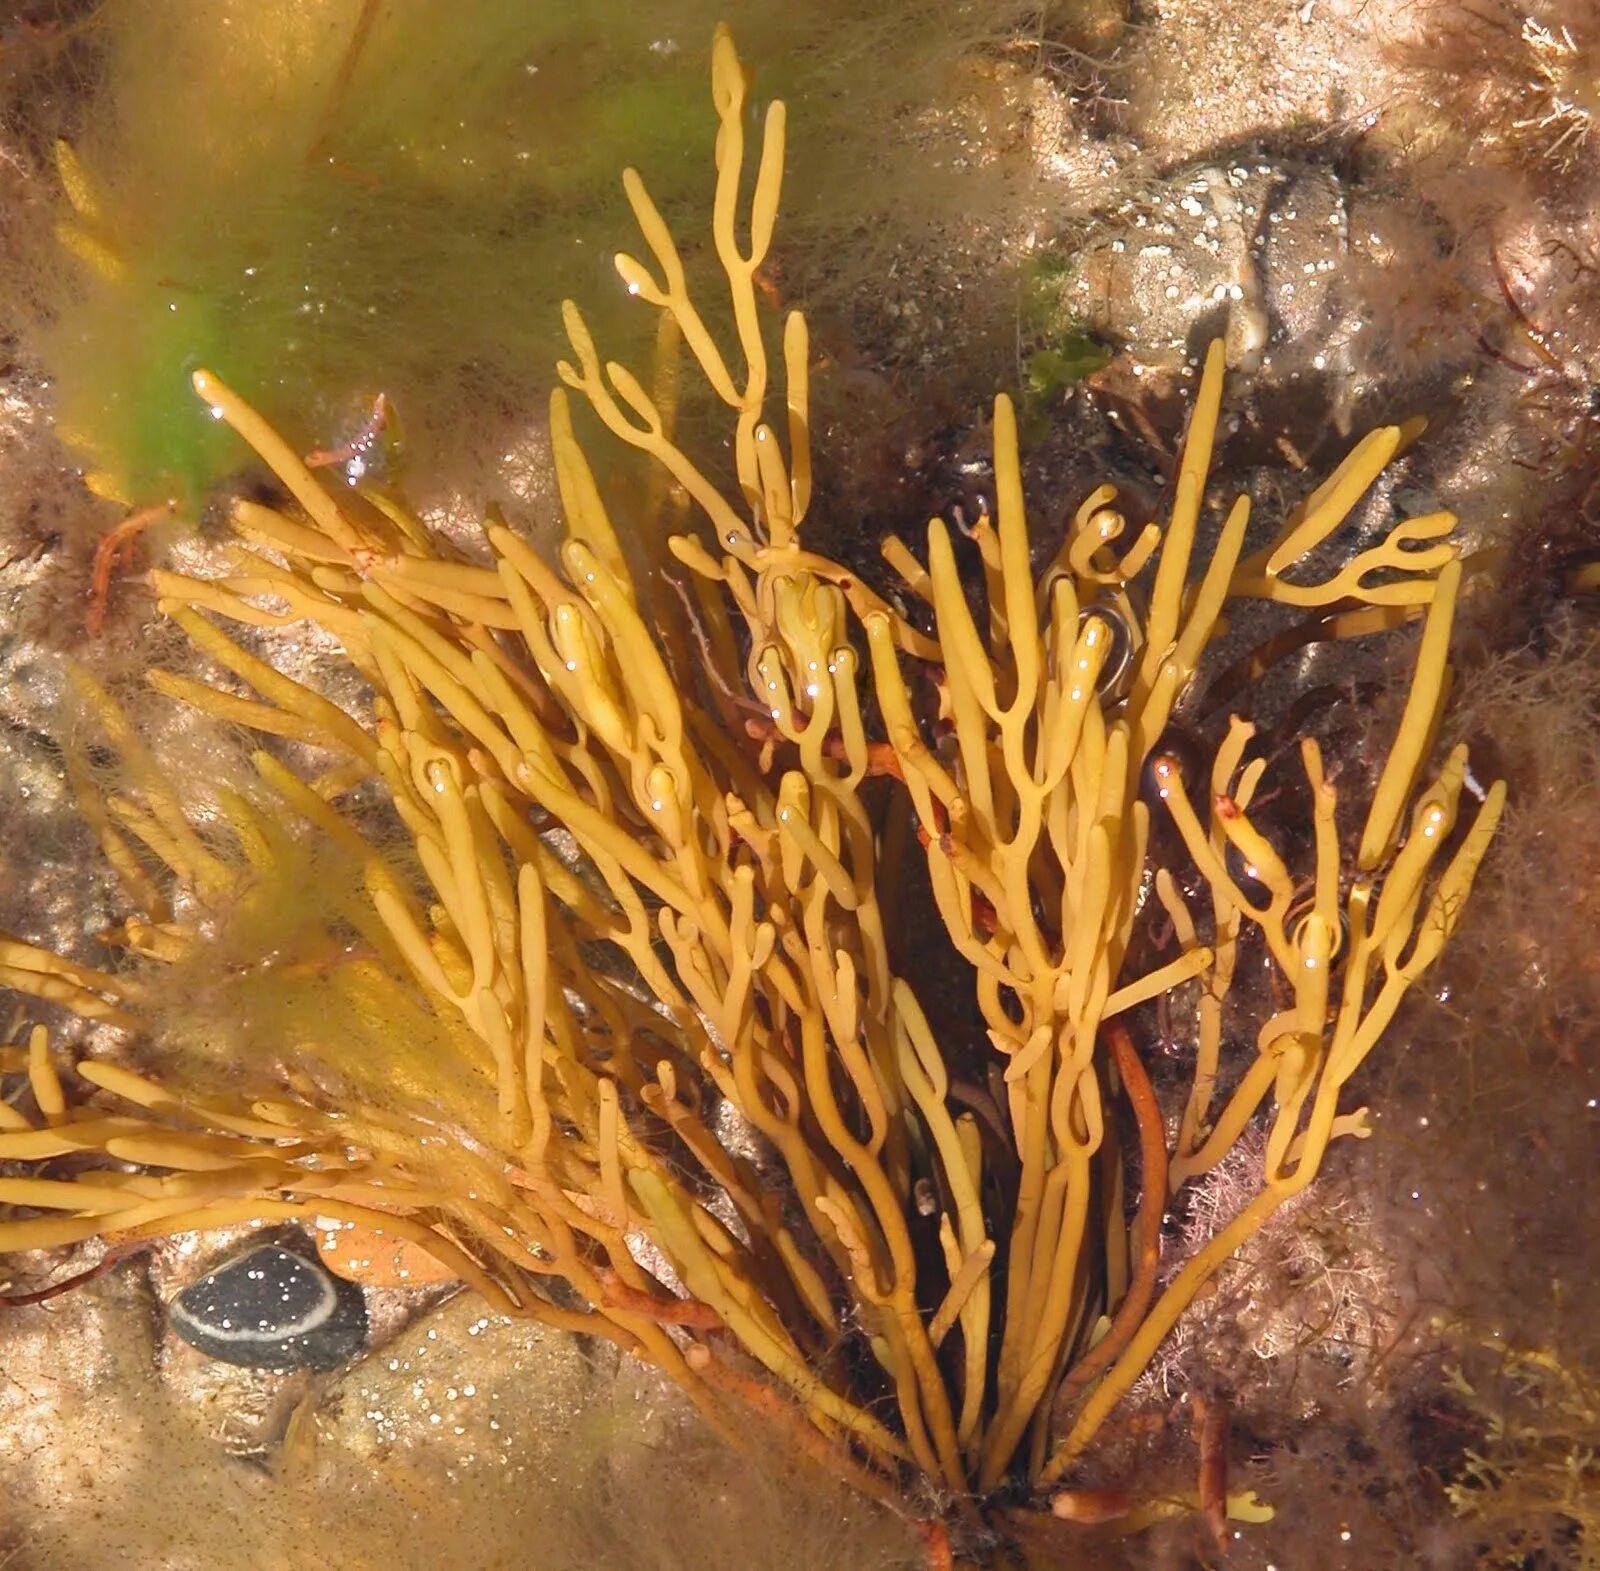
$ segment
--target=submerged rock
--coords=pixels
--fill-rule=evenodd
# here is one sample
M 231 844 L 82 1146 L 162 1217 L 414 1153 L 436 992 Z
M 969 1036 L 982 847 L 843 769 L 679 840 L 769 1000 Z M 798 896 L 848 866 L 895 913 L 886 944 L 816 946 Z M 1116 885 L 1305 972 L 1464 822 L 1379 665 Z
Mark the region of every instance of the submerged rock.
M 1348 248 L 1347 196 L 1332 169 L 1253 153 L 1221 163 L 1190 165 L 1101 215 L 1085 240 L 1068 304 L 1076 320 L 1112 338 L 1147 366 L 1176 366 L 1191 356 L 1197 343 L 1220 331 L 1226 335 L 1230 365 L 1251 371 L 1265 369 L 1271 348 L 1279 360 L 1302 343 L 1338 341 L 1339 306 L 1331 292 Z
M 171 1324 L 180 1337 L 211 1358 L 246 1367 L 285 1370 L 306 1367 L 323 1371 L 337 1366 L 364 1346 L 369 1322 L 361 1289 L 337 1278 L 312 1259 L 276 1244 L 260 1246 L 225 1264 L 181 1292 L 167 1307 Z

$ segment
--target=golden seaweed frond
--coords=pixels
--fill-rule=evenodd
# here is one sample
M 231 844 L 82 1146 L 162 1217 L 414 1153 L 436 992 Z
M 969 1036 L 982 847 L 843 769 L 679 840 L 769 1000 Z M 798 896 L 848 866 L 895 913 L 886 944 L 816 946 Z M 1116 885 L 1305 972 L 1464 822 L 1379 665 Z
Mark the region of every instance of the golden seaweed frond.
M 669 545 L 700 582 L 694 617 L 705 669 L 689 670 L 645 608 L 561 390 L 550 417 L 567 533 L 554 566 L 492 518 L 482 561 L 449 548 L 388 498 L 330 491 L 239 395 L 203 370 L 195 389 L 283 481 L 295 506 L 234 505 L 239 551 L 221 578 L 153 574 L 160 604 L 236 689 L 154 672 L 159 692 L 227 723 L 326 751 L 334 766 L 309 782 L 263 751 L 258 796 L 229 798 L 230 850 L 200 835 L 129 727 L 103 712 L 137 791 L 84 805 L 142 917 L 125 925 L 138 987 L 9 945 L 0 982 L 158 1031 L 163 967 L 189 965 L 206 935 L 173 915 L 174 885 L 223 904 L 279 899 L 307 844 L 335 846 L 349 875 L 340 920 L 296 960 L 282 1086 L 241 1105 L 183 1095 L 93 1059 L 78 1072 L 134 1115 L 87 1103 L 0 1135 L 0 1155 L 46 1163 L 68 1149 L 107 1159 L 67 1180 L 19 1179 L 0 1199 L 43 1215 L 0 1223 L 0 1249 L 285 1214 L 367 1215 L 436 1253 L 498 1305 L 606 1335 L 668 1371 L 726 1428 L 732 1403 L 775 1409 L 875 1493 L 916 1474 L 955 1494 L 1063 1479 L 1210 1274 L 1319 1170 L 1333 1139 L 1367 1132 L 1342 1093 L 1453 930 L 1504 803 L 1497 783 L 1456 833 L 1469 778 L 1461 749 L 1428 779 L 1460 573 L 1445 514 L 1408 521 L 1320 582 L 1310 564 L 1411 433 L 1374 432 L 1252 556 L 1241 497 L 1204 561 L 1196 552 L 1224 386 L 1220 346 L 1207 353 L 1168 518 L 1126 533 L 1109 486 L 1093 492 L 1043 575 L 1032 570 L 1013 409 L 996 400 L 996 512 L 973 526 L 987 603 L 975 613 L 946 524 L 929 524 L 925 561 L 896 539 L 883 552 L 905 586 L 897 604 L 802 542 L 812 491 L 805 320 L 788 314 L 775 388 L 757 282 L 779 206 L 785 119 L 770 107 L 746 204 L 746 76 L 725 30 L 712 53 L 718 136 L 713 239 L 728 291 L 715 314 L 692 298 L 676 242 L 636 173 L 624 181 L 653 262 L 616 258 L 628 287 L 666 319 L 730 419 L 738 495 L 726 497 L 674 438 L 671 395 L 602 358 L 574 305 L 561 376 L 615 436 L 653 458 L 708 526 Z M 1291 866 L 1258 806 L 1266 766 L 1241 719 L 1219 740 L 1200 798 L 1162 738 L 1235 600 L 1426 615 L 1410 697 L 1354 843 L 1338 822 L 1340 792 L 1312 739 L 1301 744 L 1312 865 Z M 1000 1072 L 1001 1105 L 980 1121 L 916 989 L 889 962 L 882 825 L 868 777 L 888 778 L 914 816 L 939 914 L 969 974 Z M 1268 1129 L 1259 1193 L 1157 1293 L 1161 1214 L 1171 1190 L 1215 1165 L 1254 1123 Z M 223 624 L 273 628 L 308 620 L 328 629 L 372 688 L 371 713 L 355 718 L 245 649 Z M 1197 996 L 1194 1078 L 1171 1143 L 1130 1030 L 1143 1003 Z M 1237 956 L 1248 943 L 1270 957 L 1289 1002 L 1242 1031 Z M 368 838 L 346 792 L 377 779 L 414 855 L 402 864 Z M 1151 866 L 1152 811 L 1168 814 L 1209 898 L 1197 914 L 1172 868 Z M 1143 971 L 1131 962 L 1152 912 L 1171 923 L 1176 953 Z M 1214 1106 L 1226 1043 L 1254 1046 L 1226 1101 Z M 1139 1172 L 1146 1192 L 1131 1221 L 1101 1202 Z M 1133 1105 L 1138 1143 L 1126 1151 L 1110 1097 Z M 286 967 L 261 959 L 259 978 L 281 988 Z

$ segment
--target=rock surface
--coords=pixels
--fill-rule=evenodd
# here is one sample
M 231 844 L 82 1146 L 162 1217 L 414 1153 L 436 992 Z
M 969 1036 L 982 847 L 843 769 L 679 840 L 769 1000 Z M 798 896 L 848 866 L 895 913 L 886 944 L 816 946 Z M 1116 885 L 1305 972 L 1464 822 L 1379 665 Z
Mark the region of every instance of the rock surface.
M 369 1322 L 361 1289 L 332 1275 L 319 1262 L 276 1244 L 266 1244 L 228 1262 L 180 1293 L 167 1308 L 175 1331 L 199 1351 L 227 1363 L 274 1370 L 335 1368 L 364 1346 Z

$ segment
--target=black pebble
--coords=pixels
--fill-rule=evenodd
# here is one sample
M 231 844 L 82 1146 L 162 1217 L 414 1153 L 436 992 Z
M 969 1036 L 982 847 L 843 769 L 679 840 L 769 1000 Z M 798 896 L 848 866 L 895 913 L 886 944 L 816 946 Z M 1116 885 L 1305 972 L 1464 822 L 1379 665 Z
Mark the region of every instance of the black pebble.
M 334 1368 L 365 1344 L 368 1324 L 364 1297 L 358 1287 L 331 1274 L 318 1262 L 277 1245 L 264 1245 L 234 1259 L 182 1291 L 168 1306 L 173 1329 L 187 1342 L 210 1357 L 235 1365 L 276 1370 Z

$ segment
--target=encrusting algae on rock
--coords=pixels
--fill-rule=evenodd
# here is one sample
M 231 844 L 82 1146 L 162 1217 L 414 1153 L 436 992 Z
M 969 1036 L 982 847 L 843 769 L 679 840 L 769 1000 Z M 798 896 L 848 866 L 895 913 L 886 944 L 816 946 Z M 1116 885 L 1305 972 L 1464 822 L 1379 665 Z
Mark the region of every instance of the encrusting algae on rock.
M 1455 926 L 1504 804 L 1499 784 L 1469 813 L 1465 748 L 1429 774 L 1460 576 L 1448 513 L 1406 520 L 1324 578 L 1308 566 L 1406 440 L 1400 427 L 1373 431 L 1257 551 L 1245 553 L 1249 502 L 1234 504 L 1208 557 L 1197 549 L 1224 382 L 1220 348 L 1206 355 L 1169 517 L 1126 540 L 1109 486 L 1090 495 L 1043 573 L 1031 567 L 1011 401 L 995 402 L 995 513 L 970 526 L 985 590 L 975 614 L 948 526 L 931 522 L 925 559 L 892 538 L 883 553 L 901 584 L 886 595 L 803 544 L 812 478 L 804 317 L 786 316 L 779 366 L 768 358 L 759 275 L 779 207 L 785 113 L 772 105 L 746 181 L 746 74 L 723 31 L 713 51 L 717 181 L 712 233 L 738 353 L 730 357 L 690 293 L 678 247 L 637 173 L 624 178 L 651 259 L 616 258 L 628 290 L 659 311 L 730 418 L 737 491 L 724 492 L 675 441 L 669 401 L 600 353 L 571 303 L 562 377 L 615 437 L 650 456 L 709 528 L 668 542 L 693 579 L 681 619 L 656 609 L 627 559 L 559 390 L 550 417 L 566 530 L 556 567 L 491 517 L 482 561 L 456 551 L 379 491 L 330 491 L 234 389 L 202 370 L 195 391 L 283 482 L 295 506 L 235 503 L 233 560 L 220 578 L 152 574 L 161 609 L 231 684 L 152 672 L 157 691 L 219 721 L 311 750 L 319 772 L 301 775 L 263 744 L 248 779 L 203 799 L 169 777 L 107 694 L 78 677 L 121 784 L 75 766 L 83 808 L 129 896 L 117 970 L 92 969 L 13 939 L 0 943 L 0 982 L 128 1032 L 128 1052 L 75 1066 L 91 1096 L 69 1096 L 39 1033 L 4 1066 L 31 1077 L 35 1115 L 8 1110 L 0 1157 L 37 1164 L 34 1176 L 0 1178 L 3 1250 L 317 1215 L 367 1224 L 425 1249 L 499 1311 L 602 1337 L 664 1369 L 730 1438 L 756 1413 L 871 1495 L 974 1527 L 991 1501 L 1051 1503 L 1063 1518 L 1089 1516 L 1074 1471 L 1180 1314 L 1229 1255 L 1317 1176 L 1333 1141 L 1369 1131 L 1343 1093 Z M 1251 751 L 1253 726 L 1236 718 L 1198 776 L 1167 745 L 1169 719 L 1226 617 L 1244 599 L 1310 610 L 1327 638 L 1424 621 L 1409 698 L 1364 812 L 1307 736 L 1292 770 Z M 995 1097 L 974 1106 L 910 981 L 893 973 L 884 911 L 883 792 L 910 804 L 939 915 L 963 961 L 996 1058 Z M 1267 1128 L 1259 1190 L 1190 1260 L 1163 1260 L 1162 1211 L 1258 1122 Z M 373 693 L 356 719 L 225 632 L 305 623 L 335 638 Z M 1194 1077 L 1171 1138 L 1134 1036 L 1141 1004 L 1194 1001 Z M 1285 850 L 1251 814 L 1286 775 L 1309 820 Z M 1249 1518 L 1264 1508 L 1203 1470 L 1192 1508 Z M 1151 865 L 1154 816 L 1169 819 L 1191 867 Z M 1235 987 L 1243 953 L 1271 962 L 1272 991 Z

